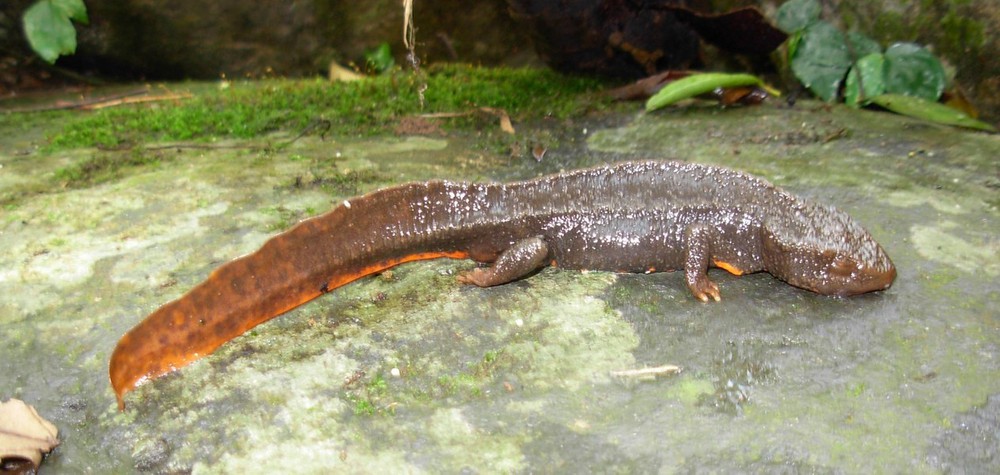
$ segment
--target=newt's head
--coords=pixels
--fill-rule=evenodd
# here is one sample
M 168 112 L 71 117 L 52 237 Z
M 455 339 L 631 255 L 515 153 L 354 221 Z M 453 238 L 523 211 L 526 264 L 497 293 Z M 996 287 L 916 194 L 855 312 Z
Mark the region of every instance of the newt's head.
M 765 221 L 763 231 L 763 254 L 766 271 L 793 285 L 826 295 L 847 296 L 887 289 L 896 277 L 895 267 L 885 252 L 867 231 L 845 213 L 831 207 L 804 204 Z

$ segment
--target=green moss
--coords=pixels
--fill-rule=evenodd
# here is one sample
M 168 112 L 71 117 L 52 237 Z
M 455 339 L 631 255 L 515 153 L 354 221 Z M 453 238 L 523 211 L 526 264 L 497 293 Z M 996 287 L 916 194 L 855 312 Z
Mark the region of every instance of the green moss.
M 236 84 L 204 92 L 192 99 L 175 105 L 162 104 L 106 109 L 73 121 L 51 139 L 51 148 L 58 149 L 87 146 L 114 146 L 126 142 L 207 140 L 220 137 L 249 138 L 277 130 L 296 134 L 322 118 L 330 123 L 329 133 L 344 135 L 373 135 L 386 132 L 399 117 L 416 113 L 463 112 L 480 107 L 502 108 L 519 120 L 550 117 L 563 118 L 583 112 L 589 105 L 579 97 L 583 93 L 595 90 L 600 84 L 592 80 L 566 77 L 547 70 L 445 66 L 431 69 L 426 77 L 425 107 L 421 109 L 418 94 L 421 78 L 410 73 L 398 72 L 355 82 L 330 83 L 324 80 L 274 80 Z M 470 116 L 447 122 L 453 126 L 461 127 L 476 124 L 483 119 Z
M 55 170 L 54 179 L 62 186 L 72 188 L 82 187 L 104 182 L 121 177 L 125 170 L 138 167 L 159 164 L 162 160 L 160 155 L 139 148 L 135 148 L 128 152 L 96 153 L 83 161 Z
M 487 366 L 492 365 L 498 360 L 503 353 L 503 350 L 492 350 L 485 353 L 483 359 L 482 364 Z
M 386 177 L 375 170 L 368 169 L 344 172 L 334 171 L 328 175 L 322 170 L 316 170 L 311 178 L 307 179 L 300 176 L 295 177 L 291 186 L 295 188 L 310 188 L 317 187 L 335 196 L 354 195 L 359 194 L 366 184 L 385 182 Z
M 367 389 L 369 393 L 378 396 L 382 396 L 386 394 L 388 390 L 388 386 L 384 377 L 380 372 L 367 384 Z
M 465 371 L 452 375 L 443 375 L 437 378 L 438 388 L 444 397 L 459 396 L 476 398 L 483 395 L 488 384 L 494 380 L 496 374 L 500 368 L 510 366 L 513 362 L 513 358 L 508 357 L 503 349 L 487 351 L 479 362 L 474 363 Z
M 478 397 L 482 395 L 482 389 L 476 377 L 467 373 L 459 373 L 455 375 L 445 375 L 438 378 L 438 383 L 445 396 L 464 395 L 474 397 Z
M 712 396 L 715 390 L 714 384 L 709 380 L 690 375 L 683 377 L 674 385 L 669 388 L 666 392 L 667 397 L 678 400 L 689 405 L 693 405 L 706 398 Z
M 847 389 L 847 394 L 851 397 L 858 398 L 862 396 L 868 388 L 864 382 L 859 382 L 849 386 Z
M 362 385 L 349 389 L 346 398 L 352 405 L 354 414 L 362 416 L 370 416 L 378 414 L 393 414 L 396 403 L 389 395 L 389 387 L 387 382 L 382 374 L 378 373 L 370 380 Z
M 374 415 L 376 412 L 376 408 L 374 404 L 370 401 L 365 399 L 355 399 L 353 408 L 355 415 Z
M 277 207 L 262 208 L 261 213 L 272 216 L 276 219 L 266 225 L 265 230 L 269 232 L 282 231 L 287 229 L 293 224 L 303 219 L 303 212 L 298 210 L 289 209 L 282 206 Z

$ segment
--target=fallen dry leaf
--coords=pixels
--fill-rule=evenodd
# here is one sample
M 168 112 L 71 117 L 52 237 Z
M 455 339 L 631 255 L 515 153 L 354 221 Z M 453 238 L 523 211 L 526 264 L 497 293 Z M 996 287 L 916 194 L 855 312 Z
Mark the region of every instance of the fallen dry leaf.
M 50 451 L 60 443 L 57 437 L 58 431 L 55 425 L 38 415 L 33 407 L 16 398 L 0 404 L 0 460 L 4 461 L 13 460 L 28 460 L 37 468 L 41 462 L 43 454 Z
M 613 100 L 644 100 L 654 95 L 667 84 L 678 79 L 689 76 L 694 73 L 693 71 L 681 70 L 669 70 L 646 77 L 628 85 L 607 91 L 607 93 Z
M 498 117 L 500 122 L 500 127 L 503 132 L 510 134 L 515 134 L 515 131 L 508 113 L 504 109 L 487 107 L 480 107 L 480 110 Z
M 504 111 L 500 110 L 500 123 L 501 129 L 505 132 L 509 134 L 515 134 L 515 130 L 512 125 L 509 115 Z
M 500 123 L 500 127 L 503 132 L 510 134 L 516 134 L 509 115 L 504 109 L 488 107 L 479 107 L 478 109 L 462 112 L 447 112 L 422 114 L 416 117 L 427 118 L 450 118 L 467 116 L 479 112 L 485 113 L 497 117 Z
M 365 76 L 343 66 L 334 61 L 331 61 L 328 73 L 328 79 L 332 82 L 342 81 L 345 82 L 357 81 L 363 79 Z
M 540 144 L 536 144 L 532 150 L 532 155 L 536 161 L 541 162 L 547 150 L 547 148 Z
M 956 86 L 951 90 L 943 92 L 940 101 L 946 105 L 962 112 L 974 119 L 978 119 L 980 114 L 977 108 L 969 101 L 960 88 Z
M 762 103 L 768 96 L 768 92 L 762 88 L 757 86 L 739 86 L 737 87 L 718 88 L 711 94 L 718 99 L 721 105 L 725 106 L 729 106 L 737 104 L 748 105 L 756 105 Z

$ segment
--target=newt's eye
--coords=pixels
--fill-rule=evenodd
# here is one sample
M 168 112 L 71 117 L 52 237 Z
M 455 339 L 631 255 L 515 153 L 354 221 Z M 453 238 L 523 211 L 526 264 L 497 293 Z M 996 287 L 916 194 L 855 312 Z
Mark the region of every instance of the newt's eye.
M 852 259 L 842 256 L 836 256 L 830 264 L 830 270 L 831 274 L 839 276 L 851 276 L 857 269 L 857 267 Z

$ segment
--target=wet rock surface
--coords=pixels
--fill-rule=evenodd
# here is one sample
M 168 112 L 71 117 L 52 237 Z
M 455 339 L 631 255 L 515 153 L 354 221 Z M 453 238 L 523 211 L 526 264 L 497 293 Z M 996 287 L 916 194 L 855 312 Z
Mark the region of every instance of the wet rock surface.
M 957 416 L 952 422 L 952 428 L 944 431 L 935 438 L 929 451 L 928 462 L 931 466 L 944 472 L 987 473 L 994 473 L 1000 470 L 1000 458 L 997 453 L 997 448 L 1000 444 L 1000 395 L 992 395 L 985 404 Z
M 997 247 L 1000 140 L 993 136 L 934 126 L 884 114 L 804 102 L 793 108 L 774 106 L 722 110 L 710 105 L 569 121 L 541 162 L 489 152 L 463 133 L 432 137 L 306 138 L 273 155 L 230 149 L 169 151 L 172 158 L 88 187 L 39 189 L 58 169 L 102 151 L 85 149 L 48 153 L 38 150 L 50 125 L 33 119 L 3 132 L 0 187 L 35 189 L 0 211 L 0 398 L 19 397 L 57 424 L 64 439 L 42 468 L 54 470 L 232 473 L 245 470 L 388 471 L 715 471 L 906 472 L 995 468 L 1000 337 L 1000 251 Z M 254 329 L 198 362 L 129 394 L 129 410 L 119 413 L 107 377 L 107 360 L 118 338 L 159 305 L 182 294 L 221 263 L 255 249 L 274 232 L 356 194 L 405 181 L 433 179 L 508 180 L 631 158 L 675 158 L 738 168 L 767 178 L 790 191 L 843 209 L 865 225 L 893 258 L 900 275 L 887 292 L 837 300 L 798 290 L 764 274 L 736 277 L 712 271 L 724 294 L 720 303 L 702 304 L 691 297 L 679 273 L 631 275 L 547 269 L 516 283 L 488 289 L 460 286 L 453 277 L 472 262 L 441 260 L 408 264 L 347 286 Z M 677 364 L 683 373 L 651 380 L 621 379 L 612 371 Z M 355 177 L 340 188 L 306 186 L 309 177 Z

